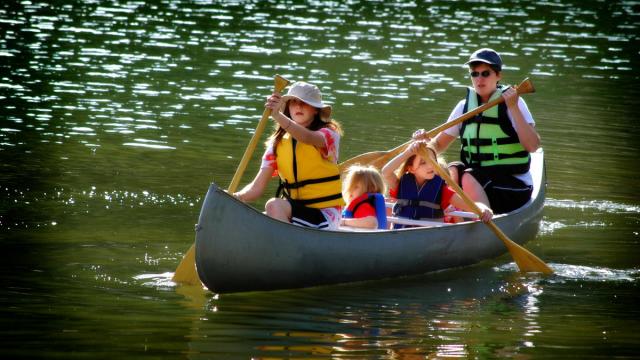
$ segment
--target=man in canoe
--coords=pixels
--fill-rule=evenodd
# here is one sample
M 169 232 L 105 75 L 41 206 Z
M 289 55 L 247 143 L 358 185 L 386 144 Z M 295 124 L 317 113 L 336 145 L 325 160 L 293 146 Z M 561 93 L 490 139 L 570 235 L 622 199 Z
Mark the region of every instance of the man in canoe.
M 541 139 L 535 128 L 535 122 L 525 102 L 513 88 L 499 85 L 502 75 L 502 59 L 495 50 L 484 48 L 474 52 L 465 64 L 469 66 L 469 73 L 473 87 L 468 88 L 466 98 L 461 100 L 452 111 L 448 121 L 455 119 L 464 113 L 501 96 L 506 100 L 475 117 L 442 132 L 435 137 L 433 142 L 438 153 L 445 151 L 458 136 L 461 141 L 461 161 L 449 164 L 449 170 L 453 179 L 459 183 L 470 196 L 474 198 L 473 189 L 464 188 L 463 176 L 472 176 L 482 185 L 489 199 L 491 207 L 496 214 L 512 211 L 522 206 L 531 198 L 533 180 L 529 171 L 530 153 L 535 151 L 540 147 Z M 426 133 L 423 128 L 413 134 L 414 139 L 426 139 Z
M 281 180 L 277 195 L 266 202 L 265 211 L 267 215 L 285 222 L 290 222 L 297 225 L 322 229 L 334 229 L 338 227 L 344 202 L 342 198 L 340 174 L 337 163 L 341 130 L 339 123 L 331 118 L 331 106 L 323 103 L 320 90 L 314 85 L 303 82 L 298 82 L 291 86 L 287 94 L 283 96 L 274 92 L 267 100 L 265 107 L 272 109 L 272 117 L 277 127 L 267 142 L 260 170 L 252 182 L 233 195 L 244 202 L 255 200 L 262 195 L 270 179 L 277 174 Z M 282 192 L 283 198 L 278 196 Z

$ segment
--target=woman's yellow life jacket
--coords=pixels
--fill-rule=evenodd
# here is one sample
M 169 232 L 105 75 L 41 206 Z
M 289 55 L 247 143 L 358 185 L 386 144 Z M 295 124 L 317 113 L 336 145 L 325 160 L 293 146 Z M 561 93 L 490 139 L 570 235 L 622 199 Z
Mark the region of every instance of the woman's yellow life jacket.
M 281 187 L 284 191 L 284 196 L 296 202 L 301 205 L 313 208 L 324 208 L 344 205 L 341 190 L 342 184 L 338 165 L 323 158 L 320 152 L 315 146 L 296 141 L 287 132 L 277 145 L 276 154 L 277 167 L 281 182 Z

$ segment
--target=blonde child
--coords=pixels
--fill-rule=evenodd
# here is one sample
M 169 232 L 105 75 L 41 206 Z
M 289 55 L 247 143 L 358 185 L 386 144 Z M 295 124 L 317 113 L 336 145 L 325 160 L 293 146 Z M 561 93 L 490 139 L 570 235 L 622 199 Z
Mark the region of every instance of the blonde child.
M 343 217 L 340 224 L 352 227 L 374 229 L 387 229 L 385 201 L 383 194 L 385 191 L 385 186 L 382 178 L 379 172 L 375 167 L 355 165 L 349 168 L 344 181 L 343 190 L 343 197 L 348 204 L 346 208 L 343 212 Z
M 447 186 L 442 178 L 438 176 L 430 163 L 417 154 L 420 144 L 427 142 L 421 141 L 414 141 L 406 150 L 391 160 L 383 167 L 382 172 L 385 181 L 390 190 L 390 196 L 398 199 L 393 211 L 393 215 L 417 220 L 424 219 L 443 218 L 446 210 L 451 206 L 465 210 L 471 210 L 454 190 Z M 475 193 L 479 194 L 474 200 L 482 212 L 481 221 L 489 221 L 493 215 L 492 211 L 489 207 L 486 195 L 478 183 L 470 181 L 469 186 L 477 186 Z M 441 166 L 446 165 L 443 160 L 438 158 L 432 145 L 426 144 L 432 159 L 437 160 Z M 395 170 L 402 165 L 400 176 L 396 175 Z M 396 224 L 396 228 L 402 227 Z
M 284 97 L 275 92 L 268 98 L 265 107 L 272 109 L 272 117 L 276 125 L 276 129 L 267 142 L 267 148 L 263 156 L 261 168 L 252 182 L 233 195 L 243 201 L 252 201 L 261 196 L 272 176 L 279 175 L 280 185 L 276 196 L 265 203 L 265 211 L 267 215 L 285 222 L 290 222 L 297 225 L 322 229 L 329 228 L 337 228 L 340 222 L 341 208 L 344 203 L 341 192 L 340 172 L 337 164 L 341 129 L 339 124 L 331 118 L 331 106 L 323 103 L 320 90 L 314 85 L 303 82 L 295 82 Z

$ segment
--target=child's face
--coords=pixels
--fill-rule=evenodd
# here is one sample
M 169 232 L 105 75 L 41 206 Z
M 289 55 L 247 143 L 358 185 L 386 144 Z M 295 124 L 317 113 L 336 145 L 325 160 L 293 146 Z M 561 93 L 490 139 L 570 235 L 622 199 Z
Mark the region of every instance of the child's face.
M 364 194 L 364 189 L 362 185 L 363 184 L 358 183 L 353 186 L 350 190 L 350 192 L 347 192 L 343 195 L 345 199 L 345 202 L 349 203 L 363 194 Z
M 422 182 L 424 181 L 433 179 L 436 174 L 434 169 L 430 162 L 428 162 L 420 156 L 415 156 L 411 165 L 408 169 L 409 172 L 413 174 L 418 182 Z M 433 154 L 429 150 L 429 156 L 435 161 Z
M 318 111 L 316 108 L 304 102 L 294 98 L 289 101 L 288 104 L 289 113 L 292 120 L 301 125 L 307 127 L 312 123 L 314 118 Z

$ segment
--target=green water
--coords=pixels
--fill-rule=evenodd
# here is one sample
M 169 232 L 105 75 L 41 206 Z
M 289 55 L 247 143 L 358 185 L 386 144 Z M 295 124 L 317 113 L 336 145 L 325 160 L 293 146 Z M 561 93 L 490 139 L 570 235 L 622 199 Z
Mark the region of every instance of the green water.
M 522 1 L 398 3 L 362 2 L 73 1 L 49 2 L 12 1 L 0 4 L 0 167 L 1 320 L 0 353 L 5 358 L 369 358 L 392 359 L 431 358 L 636 358 L 640 355 L 638 298 L 640 237 L 637 156 L 640 149 L 640 126 L 637 114 L 640 5 L 632 1 Z M 341 160 L 366 151 L 385 150 L 404 142 L 416 128 L 432 128 L 444 122 L 469 83 L 463 63 L 472 51 L 484 45 L 503 53 L 505 82 L 515 84 L 530 76 L 538 92 L 526 96 L 545 147 L 549 185 L 540 235 L 526 247 L 554 268 L 554 277 L 519 276 L 509 255 L 472 267 L 407 279 L 291 291 L 229 295 L 190 293 L 170 282 L 171 274 L 192 242 L 200 204 L 211 180 L 227 187 L 257 123 L 275 74 L 319 85 L 346 132 L 341 145 Z M 246 184 L 258 168 L 260 146 L 242 181 Z M 455 145 L 446 155 L 456 158 Z

